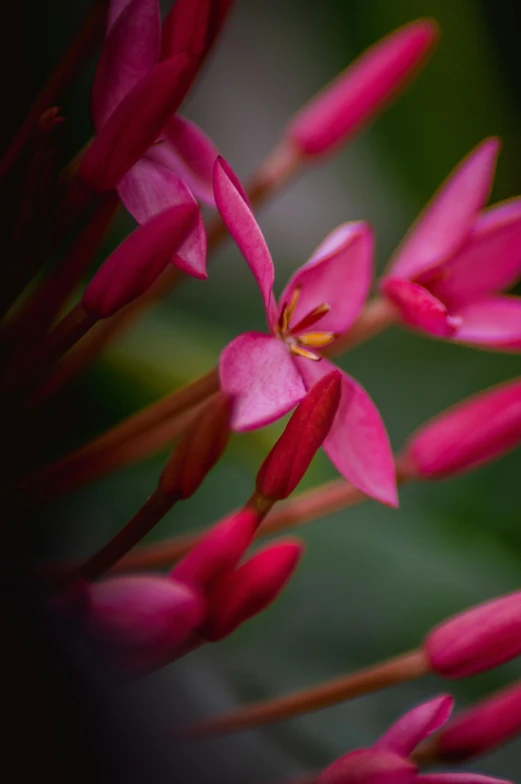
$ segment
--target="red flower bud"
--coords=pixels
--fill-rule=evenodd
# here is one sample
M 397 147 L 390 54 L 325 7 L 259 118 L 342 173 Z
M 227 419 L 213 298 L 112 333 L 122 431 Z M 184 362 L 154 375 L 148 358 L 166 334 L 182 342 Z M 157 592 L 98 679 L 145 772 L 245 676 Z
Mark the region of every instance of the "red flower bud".
M 396 95 L 399 90 L 421 69 L 438 38 L 438 29 L 434 21 L 420 20 L 402 27 L 371 47 L 306 105 L 296 116 L 286 131 L 285 137 L 305 154 L 311 156 L 327 153 L 348 140 Z
M 282 435 L 266 458 L 257 475 L 256 490 L 266 498 L 274 501 L 287 498 L 299 484 L 317 451 L 329 433 L 339 406 L 342 388 L 342 374 L 338 371 L 332 371 L 317 382 L 311 389 L 292 415 Z
M 447 678 L 457 678 L 471 676 L 498 666 L 521 654 L 521 592 L 516 592 L 481 604 L 457 615 L 442 623 L 427 635 L 423 644 L 423 649 L 429 661 L 432 670 Z
M 186 430 L 181 437 L 162 473 L 159 482 L 159 490 L 169 498 L 186 499 L 194 493 L 221 456 L 229 440 L 230 433 L 231 399 L 223 392 L 216 394 L 206 405 L 203 410 Z
M 469 398 L 439 415 L 423 426 L 410 438 L 404 452 L 403 460 L 409 475 L 424 478 L 440 478 L 467 471 L 496 458 L 521 443 L 521 380 L 517 379 Z
M 157 139 L 169 117 L 176 111 L 186 94 L 193 76 L 194 64 L 191 58 L 183 54 L 165 60 L 150 70 L 122 100 L 98 133 L 82 159 L 77 176 L 95 191 L 102 192 L 114 189 L 128 171 Z
M 105 261 L 87 286 L 83 295 L 82 304 L 85 310 L 98 319 L 108 318 L 148 289 L 171 261 L 175 260 L 176 252 L 196 223 L 198 216 L 198 208 L 190 203 L 171 207 L 156 215 L 133 231 Z M 197 277 L 203 276 L 198 272 Z
M 206 640 L 215 641 L 227 636 L 241 624 L 264 609 L 274 601 L 293 573 L 303 553 L 304 545 L 298 540 L 285 540 L 262 550 L 238 569 L 225 577 L 219 584 L 215 585 L 209 598 L 209 606 L 206 619 L 200 632 Z

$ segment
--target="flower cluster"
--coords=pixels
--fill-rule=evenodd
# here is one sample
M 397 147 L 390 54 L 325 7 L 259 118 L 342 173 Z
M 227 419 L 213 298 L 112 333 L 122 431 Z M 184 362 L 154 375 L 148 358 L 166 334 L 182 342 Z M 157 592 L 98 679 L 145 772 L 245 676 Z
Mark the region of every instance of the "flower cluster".
M 0 164 L 1 174 L 18 173 L 25 184 L 10 238 L 13 261 L 2 286 L 2 345 L 5 442 L 13 457 L 2 492 L 20 513 L 175 444 L 151 495 L 123 529 L 81 563 L 52 563 L 38 569 L 55 613 L 73 608 L 83 629 L 102 643 L 127 677 L 143 676 L 231 632 L 270 606 L 295 572 L 305 547 L 299 539 L 280 539 L 251 554 L 252 541 L 370 499 L 397 508 L 399 483 L 447 478 L 497 458 L 521 443 L 521 379 L 514 379 L 465 400 L 421 426 L 394 455 L 381 414 L 361 384 L 329 359 L 398 322 L 429 336 L 489 349 L 521 350 L 520 298 L 504 293 L 521 278 L 521 197 L 487 207 L 500 141 L 485 139 L 450 174 L 400 244 L 371 299 L 374 274 L 374 230 L 365 220 L 350 220 L 333 229 L 275 298 L 275 265 L 255 216 L 256 207 L 296 173 L 334 153 L 379 114 L 422 69 L 438 39 L 436 23 L 423 20 L 410 23 L 371 47 L 295 115 L 249 184 L 243 185 L 203 130 L 177 113 L 233 8 L 231 0 L 175 0 L 162 23 L 158 0 L 109 0 L 103 23 L 102 47 L 92 87 L 91 108 L 94 136 L 62 173 L 52 153 L 62 119 L 55 104 L 82 64 L 85 41 L 75 46 L 52 79 Z M 46 463 L 44 443 L 28 458 L 17 446 L 45 417 L 45 403 L 92 360 L 118 331 L 188 276 L 207 279 L 207 256 L 227 234 L 235 241 L 258 286 L 266 315 L 267 332 L 245 331 L 223 348 L 215 368 L 63 456 Z M 300 714 L 431 673 L 443 679 L 459 679 L 489 670 L 521 655 L 521 592 L 480 604 L 437 625 L 414 651 L 302 692 L 248 706 L 191 727 L 195 734 L 227 732 Z M 315 777 L 318 784 L 490 784 L 499 780 L 471 774 L 420 774 L 419 765 L 467 760 L 500 744 L 519 731 L 520 686 L 516 685 L 449 720 L 454 700 L 449 696 L 439 697 L 409 711 L 370 748 L 351 751 Z M 169 510 L 194 494 L 225 451 L 231 433 L 262 428 L 293 412 L 284 431 L 264 460 L 243 506 L 202 533 L 137 547 Z M 121 202 L 138 224 L 96 271 L 68 312 L 65 305 L 85 275 Z M 341 478 L 290 499 L 321 446 Z M 43 177 L 48 200 L 35 196 Z M 203 221 L 201 205 L 213 213 Z

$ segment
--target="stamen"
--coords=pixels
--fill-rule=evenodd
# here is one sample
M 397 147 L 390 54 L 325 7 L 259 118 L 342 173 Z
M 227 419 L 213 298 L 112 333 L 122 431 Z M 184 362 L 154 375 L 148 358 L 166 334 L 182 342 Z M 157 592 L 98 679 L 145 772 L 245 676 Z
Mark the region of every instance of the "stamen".
M 296 287 L 293 291 L 290 300 L 283 305 L 279 319 L 278 326 L 280 332 L 283 336 L 288 330 L 290 320 L 298 302 L 300 294 L 300 287 Z
M 307 350 L 295 344 L 289 345 L 290 352 L 294 354 L 301 357 L 315 361 L 320 361 L 321 356 L 313 352 Z
M 333 332 L 309 332 L 300 335 L 295 338 L 299 344 L 315 348 L 320 348 L 329 345 L 337 336 L 337 334 Z
M 315 324 L 325 315 L 331 310 L 331 305 L 324 303 L 315 308 L 296 324 L 291 330 L 292 334 L 295 334 Z

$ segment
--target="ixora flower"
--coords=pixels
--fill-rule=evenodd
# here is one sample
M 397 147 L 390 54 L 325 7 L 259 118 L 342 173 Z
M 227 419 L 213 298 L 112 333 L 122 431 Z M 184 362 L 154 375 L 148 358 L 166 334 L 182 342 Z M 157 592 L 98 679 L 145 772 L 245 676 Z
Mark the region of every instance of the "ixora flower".
M 419 743 L 448 721 L 454 703 L 450 695 L 443 695 L 413 709 L 396 722 L 372 747 L 351 752 L 336 761 L 317 778 L 317 784 L 500 784 L 500 780 L 477 774 L 455 773 L 430 774 L 420 775 L 417 767 L 408 758 Z
M 521 275 L 521 198 L 512 199 L 483 210 L 492 185 L 499 142 L 492 138 L 481 143 L 459 165 L 444 183 L 412 227 L 393 258 L 381 285 L 382 291 L 398 309 L 401 319 L 407 324 L 438 337 L 451 338 L 459 342 L 489 348 L 517 350 L 521 349 L 521 298 L 500 294 L 514 284 Z
M 230 2 L 221 0 L 197 3 L 192 0 L 177 0 L 161 28 L 158 0 L 110 0 L 106 38 L 93 83 L 91 109 L 97 136 L 80 165 L 79 176 L 96 190 L 116 188 L 121 201 L 139 223 L 143 223 L 155 214 L 180 203 L 193 203 L 195 199 L 213 205 L 212 168 L 218 152 L 213 144 L 195 124 L 179 116 L 176 112 L 224 21 Z M 195 258 L 204 258 L 206 254 L 206 237 L 201 217 L 178 254 L 193 267 Z
M 371 284 L 373 240 L 369 226 L 361 222 L 343 224 L 328 236 L 305 265 L 296 272 L 282 293 L 278 308 L 273 295 L 274 266 L 263 236 L 236 176 L 224 160 L 218 157 L 213 171 L 216 204 L 223 220 L 255 276 L 263 298 L 270 334 L 251 332 L 243 334 L 231 342 L 221 354 L 219 367 L 221 387 L 235 399 L 232 428 L 241 431 L 264 426 L 283 416 L 297 404 L 317 381 L 336 368 L 321 356 L 320 350 L 349 329 L 361 310 Z M 325 451 L 342 475 L 368 495 L 390 505 L 397 505 L 394 463 L 386 430 L 377 409 L 363 388 L 347 374 L 342 373 L 342 391 L 340 403 L 330 433 L 324 442 Z

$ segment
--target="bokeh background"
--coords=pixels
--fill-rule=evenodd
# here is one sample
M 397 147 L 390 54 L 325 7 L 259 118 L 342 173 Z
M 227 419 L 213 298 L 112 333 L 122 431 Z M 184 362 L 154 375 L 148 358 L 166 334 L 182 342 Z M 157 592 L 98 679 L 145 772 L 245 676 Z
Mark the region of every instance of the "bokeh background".
M 443 35 L 431 62 L 405 95 L 341 153 L 307 172 L 275 198 L 258 216 L 275 259 L 278 290 L 331 229 L 342 221 L 365 218 L 375 227 L 379 272 L 425 201 L 458 161 L 483 137 L 498 134 L 504 141 L 492 201 L 521 193 L 521 84 L 518 57 L 521 12 L 510 2 L 479 0 L 321 0 L 238 0 L 235 12 L 184 112 L 204 127 L 239 174 L 246 178 L 277 141 L 280 130 L 302 103 L 373 41 L 409 20 L 427 16 L 438 20 Z M 136 698 L 170 711 L 169 690 L 175 680 L 193 717 L 224 711 L 243 702 L 306 687 L 414 647 L 434 623 L 471 604 L 521 587 L 521 525 L 519 507 L 520 450 L 494 464 L 450 481 L 404 487 L 398 512 L 371 502 L 308 525 L 300 531 L 308 549 L 294 580 L 273 607 L 220 644 L 209 646 L 136 686 Z M 213 367 L 223 346 L 242 330 L 263 329 L 263 312 L 255 283 L 236 249 L 229 243 L 212 259 L 208 283 L 188 282 L 119 341 L 56 405 L 62 413 L 53 448 L 57 454 L 107 427 L 142 406 Z M 229 780 L 265 782 L 322 768 L 346 750 L 371 743 L 396 717 L 420 700 L 451 689 L 460 707 L 521 675 L 517 660 L 490 673 L 453 684 L 427 679 L 263 729 L 219 741 L 219 753 L 235 760 Z M 341 358 L 340 364 L 365 386 L 382 412 L 396 450 L 421 422 L 464 397 L 519 374 L 519 357 L 470 350 L 394 328 Z M 153 489 L 167 452 L 63 498 L 48 511 L 49 525 L 43 546 L 54 554 L 78 556 L 93 551 L 126 522 Z M 205 526 L 248 499 L 256 469 L 281 426 L 234 437 L 225 456 L 195 498 L 172 510 L 149 539 L 158 539 Z M 60 52 L 88 4 L 47 1 L 36 5 L 25 34 L 37 68 L 19 71 L 26 94 L 37 86 Z M 88 98 L 93 63 L 65 103 L 68 154 L 73 155 L 89 135 Z M 521 740 L 466 768 L 521 781 Z M 334 477 L 334 471 L 322 453 L 314 462 L 301 489 Z M 131 229 L 131 219 L 122 213 L 104 247 L 105 253 Z

